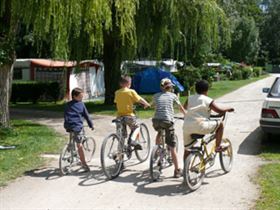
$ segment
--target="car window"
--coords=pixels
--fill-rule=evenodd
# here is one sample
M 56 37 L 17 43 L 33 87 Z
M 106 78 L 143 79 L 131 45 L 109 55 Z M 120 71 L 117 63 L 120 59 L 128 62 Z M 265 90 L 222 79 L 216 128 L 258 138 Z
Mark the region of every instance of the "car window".
M 273 85 L 269 94 L 269 97 L 278 98 L 280 98 L 280 78 L 277 78 Z

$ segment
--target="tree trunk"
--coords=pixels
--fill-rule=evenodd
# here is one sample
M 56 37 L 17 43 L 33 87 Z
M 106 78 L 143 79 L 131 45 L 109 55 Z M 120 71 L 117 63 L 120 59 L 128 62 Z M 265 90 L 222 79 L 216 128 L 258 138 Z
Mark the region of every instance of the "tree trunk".
M 104 52 L 103 56 L 104 60 L 105 76 L 105 104 L 113 104 L 114 100 L 114 92 L 118 89 L 119 85 L 119 80 L 121 73 L 120 69 L 121 65 L 121 53 L 119 49 L 118 43 L 117 41 L 113 39 L 111 35 L 106 35 L 106 40 L 104 44 Z
M 10 123 L 9 106 L 9 101 L 11 94 L 12 86 L 13 66 L 14 65 L 10 65 L 6 64 L 7 65 L 0 66 L 0 127 L 2 127 L 6 128 L 10 127 Z
M 121 73 L 120 66 L 121 68 L 122 56 L 122 45 L 120 37 L 120 30 L 116 22 L 116 12 L 114 2 L 112 5 L 112 28 L 109 32 L 104 30 L 103 35 L 104 40 L 103 53 L 103 59 L 105 71 L 105 104 L 113 104 L 114 102 L 114 93 L 119 87 L 119 80 Z

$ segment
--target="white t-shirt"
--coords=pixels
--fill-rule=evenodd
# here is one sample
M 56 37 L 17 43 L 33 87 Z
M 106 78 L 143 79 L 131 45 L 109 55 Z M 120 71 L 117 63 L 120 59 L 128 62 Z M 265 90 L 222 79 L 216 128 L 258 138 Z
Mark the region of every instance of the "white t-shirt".
M 189 97 L 188 99 L 187 114 L 185 115 L 184 124 L 187 125 L 187 124 L 190 125 L 200 124 L 201 121 L 208 120 L 211 112 L 210 105 L 213 101 L 213 99 L 205 95 L 196 94 Z

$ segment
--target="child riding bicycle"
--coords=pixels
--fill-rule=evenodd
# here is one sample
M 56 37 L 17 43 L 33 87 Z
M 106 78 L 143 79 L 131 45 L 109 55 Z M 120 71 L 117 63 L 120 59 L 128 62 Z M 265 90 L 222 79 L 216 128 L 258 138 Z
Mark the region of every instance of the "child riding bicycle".
M 172 91 L 174 86 L 169 78 L 165 78 L 161 80 L 160 85 L 162 92 L 155 94 L 153 98 L 153 102 L 155 106 L 155 112 L 154 116 L 152 120 L 154 129 L 158 132 L 156 138 L 156 144 L 159 145 L 160 143 L 160 139 L 161 133 L 159 132 L 163 129 L 165 130 L 166 136 L 165 142 L 168 146 L 171 152 L 172 160 L 175 168 L 174 173 L 174 178 L 178 178 L 182 175 L 182 171 L 178 165 L 178 161 L 176 149 L 175 133 L 174 128 L 174 110 L 173 106 L 174 102 L 179 106 L 181 112 L 185 115 L 185 111 L 178 98 Z
M 81 163 L 84 170 L 86 172 L 90 171 L 90 169 L 85 160 L 85 158 L 82 143 L 83 136 L 82 132 L 83 126 L 83 118 L 85 118 L 87 122 L 89 127 L 93 130 L 94 129 L 92 121 L 88 113 L 87 109 L 82 101 L 84 92 L 81 88 L 74 88 L 71 93 L 72 99 L 71 101 L 66 104 L 64 112 L 64 128 L 65 128 L 67 132 L 73 132 L 73 137 L 75 142 L 76 142 Z
M 215 152 L 221 152 L 224 148 L 220 145 L 222 139 L 224 127 L 220 120 L 216 119 L 210 119 L 210 114 L 212 110 L 217 113 L 221 116 L 227 112 L 233 112 L 235 108 L 222 108 L 217 105 L 212 98 L 208 97 L 208 91 L 209 87 L 208 82 L 204 80 L 199 80 L 195 85 L 195 87 L 197 94 L 189 97 L 185 102 L 184 106 L 187 110 L 184 121 L 183 130 L 185 151 L 184 154 L 184 159 L 186 159 L 189 153 L 187 149 L 191 147 L 191 146 L 197 142 L 191 138 L 191 134 L 199 134 L 203 135 L 215 132 L 216 144 Z
M 129 126 L 131 131 L 128 140 L 128 145 L 134 147 L 135 150 L 142 150 L 142 147 L 136 140 L 135 134 L 139 128 L 139 124 L 137 123 L 137 119 L 134 113 L 134 104 L 138 103 L 142 104 L 145 108 L 150 107 L 150 104 L 144 99 L 140 96 L 139 96 L 135 90 L 131 89 L 130 90 L 131 84 L 131 77 L 126 75 L 122 76 L 121 75 L 120 81 L 119 83 L 121 88 L 115 92 L 115 97 L 114 102 L 116 103 L 117 109 L 117 114 L 118 118 L 122 118 L 125 123 L 125 125 Z

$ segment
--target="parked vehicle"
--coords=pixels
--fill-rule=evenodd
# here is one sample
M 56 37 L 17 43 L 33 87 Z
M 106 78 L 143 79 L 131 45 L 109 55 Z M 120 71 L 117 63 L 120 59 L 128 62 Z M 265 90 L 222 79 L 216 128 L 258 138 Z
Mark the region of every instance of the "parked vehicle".
M 260 124 L 260 126 L 265 133 L 270 134 L 280 134 L 280 83 L 280 77 L 277 77 L 271 87 L 272 88 L 263 88 L 263 93 L 268 93 L 266 98 L 263 104 L 261 115 Z

